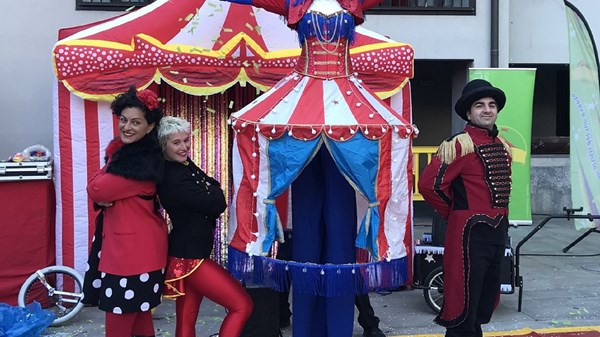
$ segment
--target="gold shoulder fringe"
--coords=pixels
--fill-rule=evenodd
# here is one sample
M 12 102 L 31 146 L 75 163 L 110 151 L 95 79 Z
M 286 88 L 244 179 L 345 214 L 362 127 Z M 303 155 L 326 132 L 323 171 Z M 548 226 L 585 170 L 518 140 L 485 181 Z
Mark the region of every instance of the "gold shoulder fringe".
M 475 146 L 470 136 L 466 133 L 461 133 L 450 139 L 444 141 L 438 148 L 437 155 L 441 162 L 445 164 L 449 164 L 453 162 L 457 157 L 456 150 L 456 142 L 460 143 L 461 151 L 459 157 L 475 152 Z
M 510 158 L 512 158 L 512 148 L 508 142 L 502 137 L 498 137 L 502 143 L 504 147 Z

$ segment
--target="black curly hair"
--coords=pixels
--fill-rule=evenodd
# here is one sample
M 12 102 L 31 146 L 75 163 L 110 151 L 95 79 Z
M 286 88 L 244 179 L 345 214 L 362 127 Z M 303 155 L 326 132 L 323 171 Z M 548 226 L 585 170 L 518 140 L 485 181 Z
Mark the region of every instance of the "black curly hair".
M 157 127 L 163 116 L 162 110 L 158 107 L 155 109 L 151 110 L 136 96 L 137 90 L 134 86 L 130 86 L 128 91 L 124 93 L 118 95 L 115 99 L 111 104 L 111 108 L 113 113 L 117 116 L 121 116 L 121 114 L 124 109 L 133 107 L 138 108 L 144 112 L 145 118 L 149 124 L 155 123 Z

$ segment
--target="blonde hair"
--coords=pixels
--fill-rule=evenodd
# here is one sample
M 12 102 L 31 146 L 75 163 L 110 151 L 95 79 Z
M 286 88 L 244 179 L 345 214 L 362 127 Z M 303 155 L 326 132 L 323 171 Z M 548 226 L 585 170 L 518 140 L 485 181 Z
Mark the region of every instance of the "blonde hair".
M 188 121 L 181 118 L 170 116 L 166 116 L 161 119 L 159 124 L 158 133 L 158 139 L 161 146 L 164 150 L 168 141 L 168 137 L 174 134 L 178 133 L 185 132 L 189 134 L 191 130 L 191 125 Z

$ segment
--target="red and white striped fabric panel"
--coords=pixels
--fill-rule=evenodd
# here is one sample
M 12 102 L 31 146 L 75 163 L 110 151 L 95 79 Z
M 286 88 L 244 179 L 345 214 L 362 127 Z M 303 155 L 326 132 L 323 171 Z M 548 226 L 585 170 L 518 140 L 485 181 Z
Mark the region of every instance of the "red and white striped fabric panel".
M 414 250 L 413 229 L 413 187 L 414 183 L 413 176 L 413 166 L 412 145 L 412 141 L 409 142 L 406 156 L 407 162 L 405 166 L 406 169 L 401 171 L 404 179 L 406 183 L 405 187 L 407 191 L 407 196 L 400 207 L 407 211 L 405 220 L 406 222 L 406 230 L 404 234 L 404 246 L 407 250 L 408 262 L 408 279 L 407 284 L 411 284 L 413 275 L 412 259 Z M 389 98 L 389 105 L 395 110 L 401 112 L 404 119 L 412 124 L 412 110 L 411 87 L 410 81 L 407 82 L 401 91 Z
M 56 252 L 57 264 L 70 266 L 81 272 L 85 271 L 89 246 L 93 232 L 96 213 L 88 199 L 86 189 L 88 177 L 103 165 L 105 147 L 116 134 L 116 121 L 111 114 L 109 102 L 94 102 L 85 100 L 71 93 L 60 82 L 55 82 L 54 109 L 54 146 L 55 184 L 57 205 L 56 210 Z M 402 91 L 391 97 L 390 103 L 406 120 L 410 120 L 411 103 L 410 98 L 410 88 L 408 84 Z M 406 215 L 407 230 L 404 234 L 405 246 L 410 249 L 412 242 L 412 216 L 411 201 L 405 200 L 401 208 L 409 211 Z M 400 188 L 412 192 L 412 163 L 409 168 L 400 170 L 407 176 L 408 185 Z M 409 199 L 413 195 L 408 193 Z
M 382 103 L 371 90 L 364 86 L 355 77 L 345 78 L 338 78 L 326 81 L 293 73 L 285 78 L 276 85 L 276 90 L 269 91 L 262 95 L 255 101 L 233 114 L 233 117 L 248 121 L 259 121 L 264 124 L 271 125 L 370 125 L 404 125 L 406 121 L 398 113 Z
M 104 150 L 109 141 L 114 138 L 116 127 L 116 122 L 112 115 L 109 102 L 94 102 L 85 100 L 69 92 L 61 83 L 55 82 L 54 109 L 54 146 L 55 184 L 57 205 L 56 210 L 56 256 L 57 264 L 73 267 L 80 272 L 84 272 L 86 266 L 89 246 L 93 232 L 96 213 L 88 198 L 86 190 L 88 177 L 101 167 L 104 163 Z

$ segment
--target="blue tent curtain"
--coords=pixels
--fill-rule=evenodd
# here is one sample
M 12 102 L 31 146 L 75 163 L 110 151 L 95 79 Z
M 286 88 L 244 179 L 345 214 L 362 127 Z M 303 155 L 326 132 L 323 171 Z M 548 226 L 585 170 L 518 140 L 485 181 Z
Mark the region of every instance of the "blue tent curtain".
M 317 151 L 322 142 L 322 138 L 318 137 L 312 140 L 299 140 L 287 135 L 285 135 L 277 139 L 269 141 L 267 147 L 269 174 L 270 183 L 268 197 L 262 201 L 266 204 L 265 223 L 268 230 L 262 245 L 262 253 L 267 255 L 274 240 L 279 240 L 283 238 L 283 232 L 280 218 L 275 205 L 275 199 L 285 191 L 297 177 L 301 171 L 310 161 Z
M 348 140 L 340 142 L 327 139 L 325 143 L 341 172 L 350 180 L 353 187 L 363 195 L 368 201 L 368 209 L 361 223 L 356 239 L 356 247 L 363 248 L 369 250 L 374 257 L 379 257 L 377 241 L 380 219 L 376 189 L 377 185 L 377 177 L 379 166 L 379 155 L 380 149 L 378 140 L 370 140 L 364 137 L 361 132 Z

